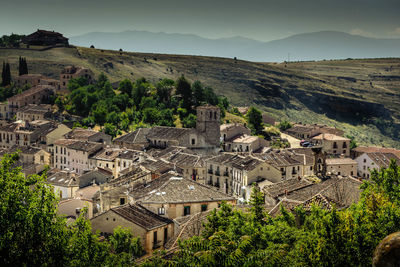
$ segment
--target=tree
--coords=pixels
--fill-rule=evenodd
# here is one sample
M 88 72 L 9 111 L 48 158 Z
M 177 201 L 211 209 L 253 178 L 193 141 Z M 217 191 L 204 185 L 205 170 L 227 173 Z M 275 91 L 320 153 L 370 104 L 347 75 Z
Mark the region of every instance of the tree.
M 292 124 L 289 122 L 285 120 L 281 122 L 280 122 L 278 126 L 278 127 L 280 130 L 282 132 L 292 127 Z
M 263 128 L 263 124 L 262 115 L 261 111 L 254 107 L 250 107 L 250 108 L 246 115 L 249 126 L 254 134 L 258 134 L 262 132 Z
M 56 207 L 57 201 L 51 188 L 45 182 L 45 174 L 40 176 L 36 175 L 29 176 L 25 178 L 20 169 L 13 166 L 18 159 L 18 154 L 6 154 L 2 159 L 0 165 L 0 255 L 1 253 L 0 261 L 2 266 L 44 265 L 62 265 L 67 244 L 65 221 L 57 216 L 56 211 Z
M 7 63 L 3 62 L 2 79 L 2 86 L 7 86 L 11 84 L 11 75 L 10 66 L 8 62 Z
M 28 73 L 28 68 L 26 60 L 26 58 L 20 57 L 19 58 L 19 65 L 18 69 L 19 71 L 19 75 L 29 74 Z
M 177 79 L 176 84 L 176 94 L 181 96 L 181 97 L 183 101 L 182 103 L 182 107 L 189 111 L 193 110 L 192 109 L 192 91 L 190 83 L 186 80 L 184 76 L 183 75 Z
M 118 89 L 121 93 L 125 93 L 126 94 L 130 97 L 132 96 L 133 85 L 131 81 L 127 79 L 125 79 L 119 83 L 119 87 Z
M 203 86 L 200 81 L 195 81 L 192 85 L 192 87 L 194 103 L 195 106 L 199 106 L 201 103 L 205 101 L 205 95 Z
M 174 81 L 169 79 L 164 79 L 157 83 L 156 88 L 157 99 L 158 103 L 163 103 L 168 107 L 172 106 L 170 105 L 171 95 L 174 83 Z
M 188 116 L 184 117 L 182 121 L 180 122 L 182 122 L 182 126 L 186 128 L 195 128 L 196 126 L 196 122 L 197 118 L 195 114 L 190 113 Z

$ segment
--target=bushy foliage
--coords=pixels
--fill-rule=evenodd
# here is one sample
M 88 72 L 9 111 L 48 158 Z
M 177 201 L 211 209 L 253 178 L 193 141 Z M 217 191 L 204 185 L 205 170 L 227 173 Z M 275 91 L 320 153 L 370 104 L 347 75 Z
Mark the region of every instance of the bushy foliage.
M 261 111 L 254 107 L 250 107 L 250 108 L 247 113 L 246 116 L 248 123 L 249 126 L 252 131 L 253 134 L 260 134 L 262 131 L 264 127 L 263 124 L 262 115 Z
M 281 122 L 280 122 L 278 126 L 278 128 L 281 130 L 279 131 L 284 131 L 291 128 L 292 126 L 293 125 L 289 122 L 285 120 Z
M 55 195 L 53 187 L 45 183 L 47 174 L 24 177 L 20 167 L 15 167 L 18 154 L 5 154 L 0 163 L 0 256 L 0 266 L 98 266 L 103 265 L 132 266 L 135 259 L 141 256 L 143 252 L 138 238 L 134 238 L 128 230 L 119 228 L 115 230 L 110 240 L 101 242 L 97 234 L 93 234 L 89 220 L 85 219 L 85 210 L 81 215 L 72 225 L 67 226 L 66 219 L 57 215 L 57 204 L 58 200 Z
M 174 116 L 178 114 L 184 127 L 194 127 L 196 122 L 195 109 L 198 106 L 206 103 L 220 106 L 223 118 L 225 109 L 229 107 L 229 101 L 224 97 L 217 97 L 212 88 L 203 86 L 199 81 L 194 82 L 193 85 L 182 76 L 175 82 L 169 79 L 165 79 L 161 80 L 154 85 L 149 82 L 145 78 L 141 78 L 133 82 L 129 80 L 124 80 L 119 83 L 118 90 L 114 91 L 107 77 L 102 73 L 98 78 L 96 83 L 90 85 L 85 78 L 73 79 L 69 81 L 68 88 L 71 93 L 66 97 L 59 96 L 55 101 L 60 111 L 66 110 L 72 114 L 84 117 L 82 124 L 89 127 L 97 125 L 103 126 L 103 131 L 115 137 L 125 131 L 135 128 L 138 124 L 150 126 L 152 125 L 169 126 L 173 127 L 175 119 Z

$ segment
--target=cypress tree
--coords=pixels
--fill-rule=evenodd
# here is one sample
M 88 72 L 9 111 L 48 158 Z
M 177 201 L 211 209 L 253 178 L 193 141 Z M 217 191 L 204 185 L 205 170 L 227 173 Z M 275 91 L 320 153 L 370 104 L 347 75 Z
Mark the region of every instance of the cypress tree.
M 5 80 L 5 68 L 6 70 L 5 66 L 5 62 L 3 60 L 2 74 L 2 81 L 1 85 L 4 86 Z
M 19 63 L 18 68 L 19 72 L 19 76 L 22 75 L 23 71 L 22 61 L 22 57 L 20 55 L 19 59 Z
M 6 86 L 11 84 L 11 74 L 10 67 L 9 63 L 6 63 L 5 66 L 5 68 L 3 72 L 4 73 L 3 82 L 3 86 Z

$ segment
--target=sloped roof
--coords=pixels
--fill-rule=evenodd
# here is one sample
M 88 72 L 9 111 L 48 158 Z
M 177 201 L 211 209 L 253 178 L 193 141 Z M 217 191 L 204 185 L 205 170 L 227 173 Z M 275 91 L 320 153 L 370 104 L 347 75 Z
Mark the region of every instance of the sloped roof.
M 188 179 L 176 176 L 170 175 L 152 181 L 149 186 L 152 190 L 147 189 L 147 193 L 142 195 L 139 200 L 143 203 L 181 203 L 204 202 L 217 201 L 230 200 L 234 200 L 235 198 L 207 186 Z M 141 189 L 137 188 L 136 192 Z M 156 183 L 153 186 L 152 183 Z
M 399 165 L 400 161 L 400 158 L 394 154 L 392 153 L 367 153 L 367 154 L 371 159 L 371 160 L 375 162 L 376 165 L 380 168 L 388 168 L 392 159 L 396 161 Z
M 113 140 L 119 142 L 123 142 L 133 144 L 141 144 L 146 143 L 148 142 L 147 137 L 147 135 L 151 129 L 152 128 L 139 128 L 139 129 L 121 136 Z
M 139 204 L 128 204 L 111 209 L 111 210 L 125 219 L 146 229 L 146 230 L 150 230 L 167 225 L 173 223 L 173 221 L 167 218 L 158 215 L 152 212 Z
M 179 139 L 187 134 L 192 131 L 192 129 L 184 128 L 167 127 L 163 126 L 156 126 L 152 128 L 151 129 L 146 137 L 150 139 L 169 140 L 179 140 Z

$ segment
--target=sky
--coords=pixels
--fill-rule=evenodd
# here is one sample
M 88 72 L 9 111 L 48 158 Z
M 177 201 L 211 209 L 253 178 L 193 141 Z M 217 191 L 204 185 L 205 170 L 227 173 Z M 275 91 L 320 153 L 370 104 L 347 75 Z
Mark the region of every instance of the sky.
M 207 38 L 220 38 L 240 36 L 263 41 L 268 41 L 282 38 L 301 33 L 331 30 L 378 38 L 400 38 L 400 0 L 230 0 L 145 0 L 141 1 L 133 0 L 0 0 L 0 35 L 13 33 L 28 34 L 39 29 L 54 30 L 62 33 L 68 37 L 75 36 L 94 31 L 109 32 L 119 32 L 129 30 L 141 30 L 154 32 L 183 33 L 195 34 Z

